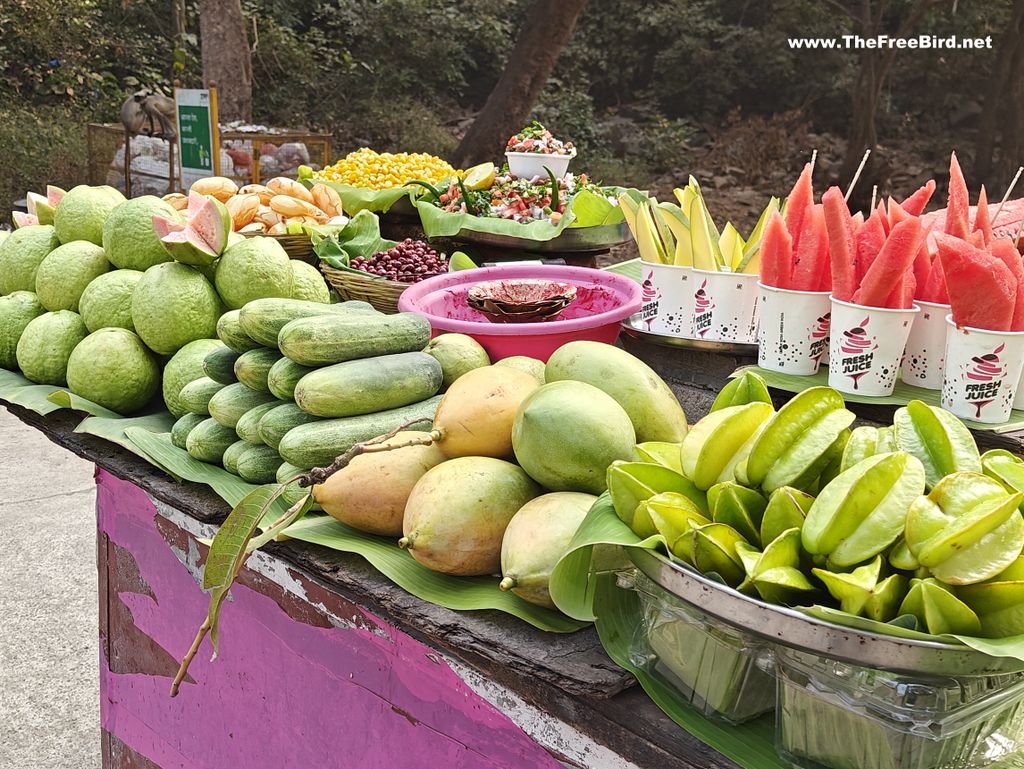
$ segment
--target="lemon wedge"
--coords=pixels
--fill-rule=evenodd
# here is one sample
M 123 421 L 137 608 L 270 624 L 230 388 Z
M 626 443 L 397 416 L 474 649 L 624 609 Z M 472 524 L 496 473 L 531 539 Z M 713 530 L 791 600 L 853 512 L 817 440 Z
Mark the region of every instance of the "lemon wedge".
M 463 183 L 467 190 L 476 191 L 488 189 L 493 185 L 496 175 L 497 170 L 494 164 L 490 162 L 486 162 L 468 169 L 463 180 Z

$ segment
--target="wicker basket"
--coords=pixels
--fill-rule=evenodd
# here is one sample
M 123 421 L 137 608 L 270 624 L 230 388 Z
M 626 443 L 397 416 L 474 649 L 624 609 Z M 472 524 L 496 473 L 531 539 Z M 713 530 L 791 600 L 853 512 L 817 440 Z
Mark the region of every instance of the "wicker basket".
M 308 234 L 265 235 L 261 233 L 242 233 L 249 237 L 269 237 L 278 242 L 284 249 L 290 258 L 303 261 L 313 265 L 317 264 L 318 258 L 314 251 L 312 240 Z
M 409 284 L 361 274 L 354 271 L 337 269 L 322 261 L 319 266 L 326 279 L 337 291 L 343 300 L 359 300 L 368 302 L 381 312 L 388 314 L 398 313 L 398 300 L 402 293 L 408 288 Z

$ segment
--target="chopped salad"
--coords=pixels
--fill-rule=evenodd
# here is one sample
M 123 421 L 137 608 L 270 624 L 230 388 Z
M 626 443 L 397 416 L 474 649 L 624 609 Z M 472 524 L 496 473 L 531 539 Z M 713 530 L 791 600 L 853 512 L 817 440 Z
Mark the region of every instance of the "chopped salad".
M 510 138 L 506 147 L 506 152 L 519 152 L 558 155 L 566 155 L 573 156 L 577 153 L 572 142 L 563 142 L 556 138 L 539 122 L 533 121 L 530 125 Z
M 502 218 L 522 223 L 545 220 L 555 224 L 560 221 L 572 196 L 586 188 L 597 194 L 606 196 L 604 189 L 590 182 L 585 174 L 576 175 L 569 173 L 559 179 L 538 177 L 527 179 L 512 177 L 506 166 L 495 178 L 491 188 L 480 190 L 468 190 L 456 180 L 450 183 L 447 189 L 439 193 L 436 203 L 442 210 L 452 213 L 468 213 L 479 216 Z

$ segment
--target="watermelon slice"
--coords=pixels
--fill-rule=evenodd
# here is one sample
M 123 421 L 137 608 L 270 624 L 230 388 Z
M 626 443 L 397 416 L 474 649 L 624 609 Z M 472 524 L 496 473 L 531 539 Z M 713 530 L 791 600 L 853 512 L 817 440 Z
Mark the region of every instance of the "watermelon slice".
M 1017 291 L 1017 281 L 1011 271 L 1001 259 L 975 247 L 961 239 L 940 233 L 937 237 L 939 253 L 946 279 L 954 322 L 961 327 L 970 327 L 998 331 L 1010 330 L 1013 320 Z
M 887 236 L 891 230 L 891 224 L 883 202 L 879 201 L 874 213 L 878 216 L 883 227 L 884 232 Z
M 1017 281 L 1017 291 L 1014 304 L 1014 310 L 1010 330 L 1015 331 L 1024 331 L 1024 262 L 1011 239 L 999 239 L 991 242 L 989 249 L 990 253 L 1004 263 Z
M 786 202 L 785 209 L 785 223 L 790 235 L 794 252 L 798 249 L 801 236 L 805 229 L 805 221 L 809 218 L 813 203 L 812 170 L 811 163 L 806 163 Z
M 832 293 L 837 298 L 843 301 L 851 301 L 857 287 L 854 263 L 854 228 L 852 219 L 841 189 L 834 185 L 824 194 L 822 198 L 829 245 Z
M 778 288 L 790 288 L 793 252 L 791 236 L 782 217 L 777 210 L 771 214 L 765 229 L 761 245 L 760 275 L 762 284 Z
M 910 309 L 912 306 L 917 283 L 915 278 L 912 272 L 906 272 L 899 280 L 887 298 L 885 306 L 892 309 Z
M 986 247 L 992 243 L 993 237 L 991 220 L 989 214 L 989 209 L 986 188 L 982 185 L 979 195 L 979 199 L 973 227 L 974 232 L 981 232 L 983 236 L 983 240 Z
M 900 222 L 912 216 L 906 212 L 891 196 L 888 200 L 887 211 L 887 217 L 890 224 L 890 228 Z
M 949 299 L 948 290 L 946 286 L 945 276 L 941 259 L 936 254 L 931 261 L 931 270 L 924 288 L 920 291 L 918 297 L 920 300 L 939 304 L 949 304 Z
M 793 289 L 804 291 L 817 291 L 819 286 L 830 281 L 825 279 L 829 244 L 823 206 L 819 204 L 812 206 L 804 219 L 802 231 L 798 243 L 794 246 L 795 258 L 791 283 Z
M 955 153 L 951 154 L 948 204 L 944 232 L 955 237 L 966 239 L 969 235 L 969 196 L 968 189 Z
M 913 216 L 920 216 L 930 200 L 936 188 L 936 182 L 930 179 L 928 182 L 913 193 L 900 204 L 901 208 L 909 214 Z
M 856 284 L 858 287 L 883 246 L 886 239 L 886 232 L 880 216 L 875 212 L 867 219 L 857 233 L 855 239 L 856 247 L 854 259 Z
M 932 269 L 932 258 L 926 240 L 924 240 L 915 257 L 913 265 L 913 273 L 915 280 L 915 285 L 919 290 L 923 291 L 926 285 Z
M 924 240 L 924 233 L 917 217 L 904 220 L 895 226 L 861 282 L 860 287 L 854 295 L 854 302 L 866 306 L 885 307 L 888 297 L 906 273 L 911 272 L 914 260 Z

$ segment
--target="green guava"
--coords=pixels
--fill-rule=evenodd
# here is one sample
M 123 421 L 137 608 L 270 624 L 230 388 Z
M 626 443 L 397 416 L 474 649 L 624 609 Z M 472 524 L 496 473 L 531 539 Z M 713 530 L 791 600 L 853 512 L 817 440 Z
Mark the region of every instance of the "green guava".
M 163 247 L 154 229 L 153 217 L 157 215 L 176 222 L 183 222 L 181 215 L 169 204 L 154 196 L 142 196 L 122 203 L 112 210 L 103 225 L 102 244 L 111 263 L 117 268 L 143 271 L 157 264 L 170 261 L 171 257 Z
M 121 328 L 104 328 L 91 334 L 74 348 L 67 363 L 67 383 L 73 393 L 123 415 L 137 411 L 148 403 L 158 391 L 160 380 L 160 371 L 154 356 L 134 332 Z
M 291 261 L 282 246 L 273 239 L 264 237 L 253 237 L 227 248 L 217 264 L 215 281 L 217 290 L 228 309 L 239 309 L 254 299 L 271 297 L 291 298 L 293 278 Z
M 103 245 L 103 227 L 106 219 L 115 208 L 126 200 L 120 192 L 112 187 L 106 186 L 91 187 L 86 185 L 78 185 L 65 194 L 58 204 L 54 214 L 54 225 L 57 235 L 62 243 L 69 243 L 76 240 L 85 240 L 97 245 Z
M 79 312 L 91 333 L 103 328 L 121 328 L 134 331 L 131 313 L 132 295 L 137 284 L 143 276 L 142 272 L 126 269 L 119 269 L 98 276 L 84 290 L 79 301 Z
M 0 298 L 0 369 L 17 370 L 16 350 L 18 342 L 29 322 L 46 312 L 33 292 L 17 291 Z
M 314 266 L 299 260 L 290 260 L 293 280 L 291 296 L 295 299 L 306 300 L 326 304 L 330 304 L 330 292 L 324 277 Z
M 102 247 L 87 241 L 71 241 L 55 249 L 40 262 L 36 277 L 36 292 L 42 305 L 49 311 L 65 310 L 78 311 L 80 298 L 85 289 L 94 279 L 107 272 L 111 268 Z
M 49 225 L 37 225 L 19 228 L 13 232 L 0 243 L 0 294 L 9 294 L 15 291 L 26 291 L 35 292 L 36 273 L 40 264 L 47 255 L 60 245 L 55 229 Z
M 172 355 L 186 344 L 197 339 L 208 339 L 215 336 L 217 323 L 221 313 L 220 301 L 213 287 L 201 273 L 192 267 L 175 262 L 167 262 L 150 267 L 136 285 L 132 298 L 131 316 L 136 332 L 151 349 L 163 355 Z
M 87 328 L 77 313 L 65 309 L 43 314 L 31 320 L 25 328 L 17 345 L 16 352 L 17 363 L 25 377 L 36 383 L 65 386 L 68 360 L 73 350 L 88 334 Z

